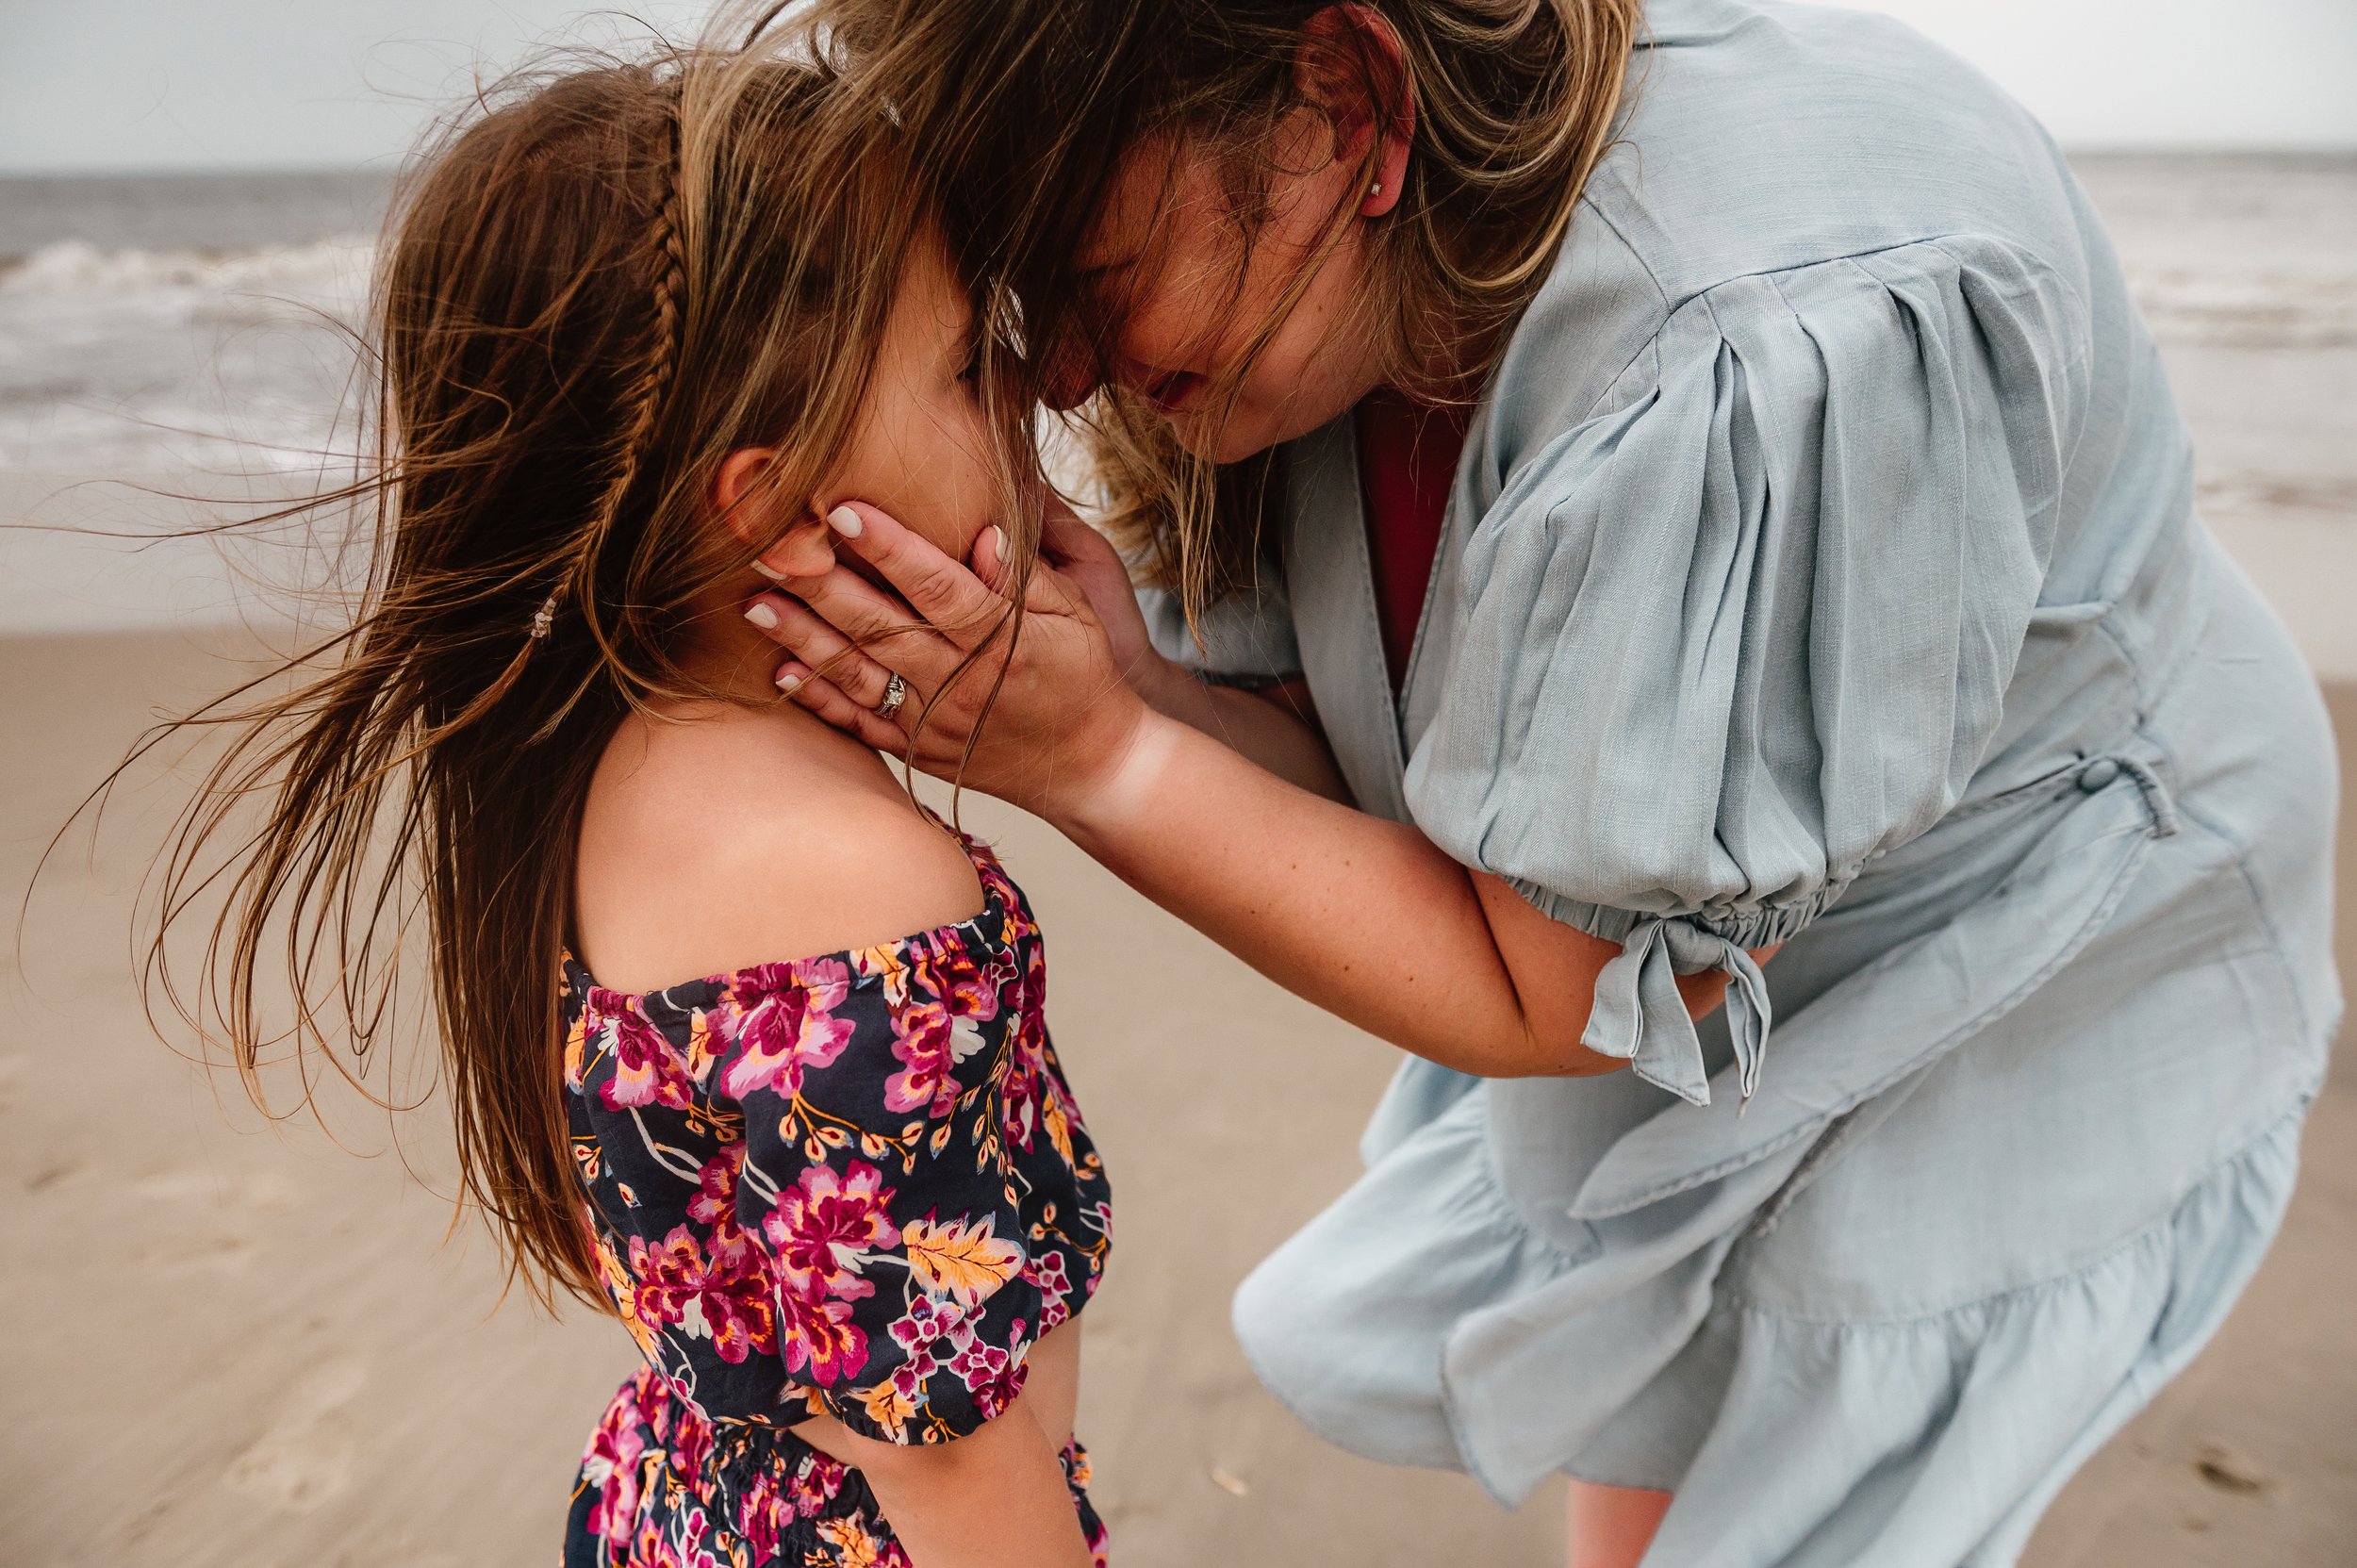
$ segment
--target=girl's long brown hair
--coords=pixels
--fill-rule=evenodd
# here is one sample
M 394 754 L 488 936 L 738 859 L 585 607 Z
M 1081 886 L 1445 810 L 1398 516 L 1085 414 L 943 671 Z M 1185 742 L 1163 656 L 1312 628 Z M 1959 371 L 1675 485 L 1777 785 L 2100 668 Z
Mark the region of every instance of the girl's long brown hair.
M 634 705 L 702 692 L 681 666 L 694 604 L 745 570 L 753 550 L 713 523 L 712 476 L 732 449 L 779 446 L 759 485 L 790 519 L 822 485 L 848 441 L 905 258 L 925 223 L 885 124 L 814 52 L 742 47 L 568 63 L 491 88 L 416 163 L 388 219 L 365 338 L 373 393 L 372 454 L 357 480 L 308 504 L 353 509 L 373 547 L 356 613 L 344 629 L 185 721 L 226 734 L 162 865 L 150 980 L 262 1098 L 261 1064 L 284 1048 L 334 1062 L 355 1081 L 395 1017 L 405 937 L 422 936 L 466 1198 L 490 1216 L 515 1275 L 545 1300 L 552 1287 L 602 1300 L 583 1235 L 564 1118 L 556 988 L 583 801 L 604 743 Z M 192 988 L 167 946 L 176 925 L 207 926 Z
M 1030 354 L 1005 373 L 1037 397 L 1061 355 L 1080 351 L 1107 366 L 1120 308 L 1096 299 L 1075 261 L 1125 157 L 1149 137 L 1172 134 L 1214 151 L 1228 171 L 1234 216 L 1248 237 L 1258 220 L 1275 127 L 1302 103 L 1294 67 L 1311 20 L 1330 0 L 817 0 L 816 16 L 875 97 L 887 103 L 948 210 L 970 272 L 1012 303 Z M 1395 35 L 1404 70 L 1393 70 L 1354 29 L 1346 41 L 1380 124 L 1412 105 L 1415 124 L 1404 187 L 1394 210 L 1372 225 L 1373 286 L 1351 330 L 1372 336 L 1391 385 L 1432 400 L 1463 401 L 1475 392 L 1508 331 L 1537 290 L 1571 221 L 1585 179 L 1609 143 L 1642 11 L 1641 0 L 1359 0 L 1358 12 Z M 1251 577 L 1273 472 L 1269 455 L 1217 470 L 1184 454 L 1161 418 L 1137 401 L 1111 393 L 1097 398 L 1086 420 L 1117 531 L 1192 615 Z M 1383 150 L 1371 142 L 1362 173 L 1371 174 Z M 1354 219 L 1349 208 L 1332 216 L 1335 237 Z

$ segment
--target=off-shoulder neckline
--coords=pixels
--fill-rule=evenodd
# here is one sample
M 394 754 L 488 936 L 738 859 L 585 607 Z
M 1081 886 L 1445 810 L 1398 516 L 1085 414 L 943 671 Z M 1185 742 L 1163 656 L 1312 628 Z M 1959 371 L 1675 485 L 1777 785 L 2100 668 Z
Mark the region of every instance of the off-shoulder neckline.
M 708 986 L 717 993 L 752 994 L 778 989 L 783 982 L 799 978 L 810 966 L 832 961 L 843 963 L 853 981 L 861 977 L 860 956 L 955 943 L 964 946 L 963 933 L 969 933 L 984 947 L 999 950 L 1010 944 L 1014 912 L 1007 905 L 1008 880 L 1002 865 L 985 843 L 952 824 L 920 802 L 920 809 L 957 840 L 976 870 L 983 894 L 983 906 L 972 916 L 893 938 L 790 958 L 763 961 L 683 981 L 660 988 L 633 992 L 602 986 L 568 945 L 560 956 L 568 992 L 603 1012 L 618 1006 L 641 1014 L 649 1000 Z M 999 917 L 996 938 L 982 928 L 995 914 Z

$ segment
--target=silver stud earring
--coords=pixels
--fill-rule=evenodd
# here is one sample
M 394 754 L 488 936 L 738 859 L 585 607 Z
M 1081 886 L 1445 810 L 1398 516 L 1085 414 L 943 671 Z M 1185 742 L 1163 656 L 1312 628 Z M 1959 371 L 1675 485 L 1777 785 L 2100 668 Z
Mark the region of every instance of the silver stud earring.
M 1372 184 L 1369 191 L 1370 195 L 1380 195 L 1383 189 L 1382 185 L 1379 181 Z

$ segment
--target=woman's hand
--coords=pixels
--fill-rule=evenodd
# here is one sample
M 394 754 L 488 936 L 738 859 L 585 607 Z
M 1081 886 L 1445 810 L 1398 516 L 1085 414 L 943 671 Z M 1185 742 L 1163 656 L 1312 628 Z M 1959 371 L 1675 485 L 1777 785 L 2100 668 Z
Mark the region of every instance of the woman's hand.
M 1054 820 L 1081 805 L 1117 774 L 1147 712 L 1129 677 L 1150 678 L 1154 656 L 1117 555 L 1068 513 L 1056 520 L 1029 585 L 1018 627 L 1012 602 L 997 590 L 1006 570 L 997 529 L 977 541 L 972 571 L 873 506 L 848 503 L 829 515 L 842 543 L 893 586 L 884 589 L 844 566 L 759 596 L 746 613 L 791 655 L 779 667 L 778 683 L 797 702 L 871 746 L 939 777 L 955 779 Z M 1118 644 L 1091 601 L 1099 595 L 1125 612 Z M 892 716 L 879 714 L 896 672 L 905 685 L 905 698 Z
M 788 585 L 795 596 L 763 594 L 750 617 L 795 653 L 783 669 L 797 701 L 881 751 L 907 754 L 925 771 L 954 778 L 972 737 L 965 782 L 1038 812 L 1129 884 L 1306 999 L 1432 1062 L 1483 1077 L 1595 1073 L 1626 1065 L 1584 1045 L 1596 980 L 1621 949 L 1541 915 L 1495 877 L 1472 875 L 1410 825 L 1369 817 L 1256 763 L 1224 738 L 1219 710 L 1194 720 L 1152 708 L 1125 680 L 1105 628 L 1074 579 L 1046 565 L 1032 576 L 1012 657 L 995 541 L 977 547 L 979 576 L 874 509 L 862 504 L 833 514 L 847 545 L 898 592 L 886 590 L 845 568 Z M 902 674 L 909 695 L 891 719 L 872 711 L 888 694 L 888 668 Z M 1687 998 L 1697 1016 L 1717 1005 L 1723 982 L 1707 980 Z M 974 725 L 1003 666 L 1002 690 L 979 735 Z
M 1040 560 L 1078 586 L 1105 633 L 1113 661 L 1130 685 L 1152 701 L 1155 689 L 1176 670 L 1153 647 L 1128 567 L 1109 540 L 1060 502 L 1051 502 L 1043 528 Z

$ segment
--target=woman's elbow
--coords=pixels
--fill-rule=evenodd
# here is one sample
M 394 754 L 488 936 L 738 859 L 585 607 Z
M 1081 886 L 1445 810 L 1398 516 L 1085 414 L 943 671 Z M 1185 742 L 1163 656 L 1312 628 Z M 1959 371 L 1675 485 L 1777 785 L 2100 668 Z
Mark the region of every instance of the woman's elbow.
M 1482 1065 L 1469 1065 L 1461 1069 L 1483 1077 L 1502 1079 L 1571 1078 L 1601 1077 L 1628 1066 L 1626 1059 L 1602 1054 L 1587 1047 L 1578 1036 L 1566 1037 L 1528 1032 L 1508 1049 L 1493 1054 Z

